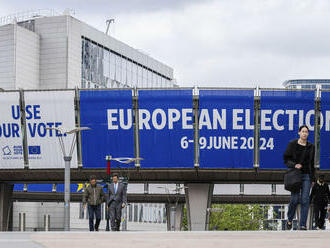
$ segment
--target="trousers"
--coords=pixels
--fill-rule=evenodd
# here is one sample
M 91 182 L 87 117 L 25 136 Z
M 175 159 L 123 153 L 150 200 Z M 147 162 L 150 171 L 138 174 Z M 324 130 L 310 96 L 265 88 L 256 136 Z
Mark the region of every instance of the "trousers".
M 120 202 L 112 201 L 110 204 L 109 208 L 109 212 L 111 224 L 111 230 L 114 231 L 119 231 L 120 229 L 121 220 L 122 208 L 122 203 Z

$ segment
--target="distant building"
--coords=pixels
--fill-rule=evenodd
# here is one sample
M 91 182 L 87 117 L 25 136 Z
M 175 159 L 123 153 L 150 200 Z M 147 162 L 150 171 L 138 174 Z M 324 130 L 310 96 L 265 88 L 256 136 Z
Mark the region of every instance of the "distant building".
M 0 90 L 31 89 L 97 88 L 169 88 L 177 86 L 173 77 L 173 69 L 140 51 L 114 38 L 67 14 L 59 15 L 51 11 L 32 11 L 21 14 L 7 16 L 0 18 Z M 63 230 L 64 224 L 64 203 L 15 202 L 13 206 L 13 229 L 18 231 L 23 224 L 23 216 L 26 217 L 26 230 L 44 230 L 44 218 L 48 213 L 50 220 L 51 230 Z M 128 228 L 135 230 L 145 229 L 158 230 L 167 230 L 165 204 L 152 204 L 132 203 L 127 209 Z M 71 221 L 72 229 L 83 229 L 88 227 L 88 222 L 86 210 L 83 211 L 80 203 L 72 203 L 71 214 Z M 104 220 L 104 210 L 102 216 Z
M 115 88 L 136 87 L 140 88 L 169 87 L 174 87 L 173 69 L 166 65 L 112 37 L 67 14 L 59 15 L 48 13 L 31 12 L 30 14 L 16 15 L 0 18 L 0 88 L 7 90 L 22 88 L 29 89 L 84 88 Z
M 295 80 L 288 80 L 283 83 L 283 85 L 285 88 L 292 89 L 315 89 L 317 85 L 321 85 L 319 86 L 323 89 L 330 89 L 330 79 L 297 79 Z

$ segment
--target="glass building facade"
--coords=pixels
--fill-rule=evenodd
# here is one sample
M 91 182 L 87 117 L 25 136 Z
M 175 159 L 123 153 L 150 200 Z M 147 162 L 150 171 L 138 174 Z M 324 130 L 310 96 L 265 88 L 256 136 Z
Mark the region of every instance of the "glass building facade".
M 173 87 L 173 83 L 171 79 L 133 60 L 103 46 L 94 42 L 87 38 L 82 37 L 82 77 L 81 88 L 125 88 L 129 87 L 148 88 L 158 88 L 165 87 L 163 88 Z
M 320 85 L 321 89 L 330 89 L 330 79 L 299 79 L 295 80 L 288 80 L 283 83 L 283 85 L 285 88 L 292 89 L 316 89 L 317 85 Z

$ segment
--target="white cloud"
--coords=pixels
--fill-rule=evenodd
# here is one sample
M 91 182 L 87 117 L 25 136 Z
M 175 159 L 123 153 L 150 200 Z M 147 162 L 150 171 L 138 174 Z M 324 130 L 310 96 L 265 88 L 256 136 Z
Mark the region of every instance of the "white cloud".
M 253 86 L 258 84 L 264 87 L 281 87 L 282 82 L 290 78 L 329 78 L 330 74 L 327 69 L 330 56 L 330 50 L 329 46 L 330 38 L 328 24 L 330 19 L 328 15 L 330 7 L 328 1 L 271 1 L 250 0 L 246 1 L 215 1 L 211 3 L 200 3 L 188 6 L 180 11 L 166 10 L 157 12 L 134 15 L 118 15 L 119 21 L 116 25 L 116 34 L 119 38 L 145 50 L 152 55 L 174 67 L 179 83 L 185 86 L 196 84 L 203 86 L 230 86 L 226 82 L 231 82 L 236 86 Z
M 174 68 L 175 76 L 181 86 L 190 86 L 196 84 L 200 86 L 254 86 L 258 84 L 263 87 L 280 87 L 283 81 L 294 78 L 330 78 L 329 66 L 330 56 L 330 34 L 329 30 L 330 16 L 330 1 L 326 0 L 241 0 L 193 1 L 102 1 L 61 1 L 55 5 L 48 7 L 68 7 L 76 9 L 77 17 L 103 31 L 106 29 L 105 22 L 106 18 L 115 18 L 115 25 L 111 27 L 111 35 L 136 48 L 141 49 L 150 55 Z M 14 3 L 6 2 L 7 9 L 12 8 Z M 34 7 L 40 1 L 34 1 Z

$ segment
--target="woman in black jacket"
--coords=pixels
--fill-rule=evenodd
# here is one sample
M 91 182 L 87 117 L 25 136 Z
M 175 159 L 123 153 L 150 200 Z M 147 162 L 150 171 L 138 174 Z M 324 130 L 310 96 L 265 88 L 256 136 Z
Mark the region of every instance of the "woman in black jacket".
M 301 170 L 302 181 L 302 185 L 300 191 L 291 193 L 291 197 L 288 210 L 288 215 L 287 228 L 289 231 L 292 227 L 292 221 L 295 214 L 298 203 L 300 202 L 301 206 L 300 223 L 300 230 L 307 230 L 306 225 L 308 214 L 310 199 L 309 201 L 309 196 L 311 185 L 311 183 L 315 181 L 314 162 L 314 153 L 315 149 L 313 144 L 307 141 L 309 133 L 309 128 L 305 125 L 299 128 L 299 139 L 297 139 L 290 141 L 284 154 L 284 161 L 288 168 L 295 168 Z

